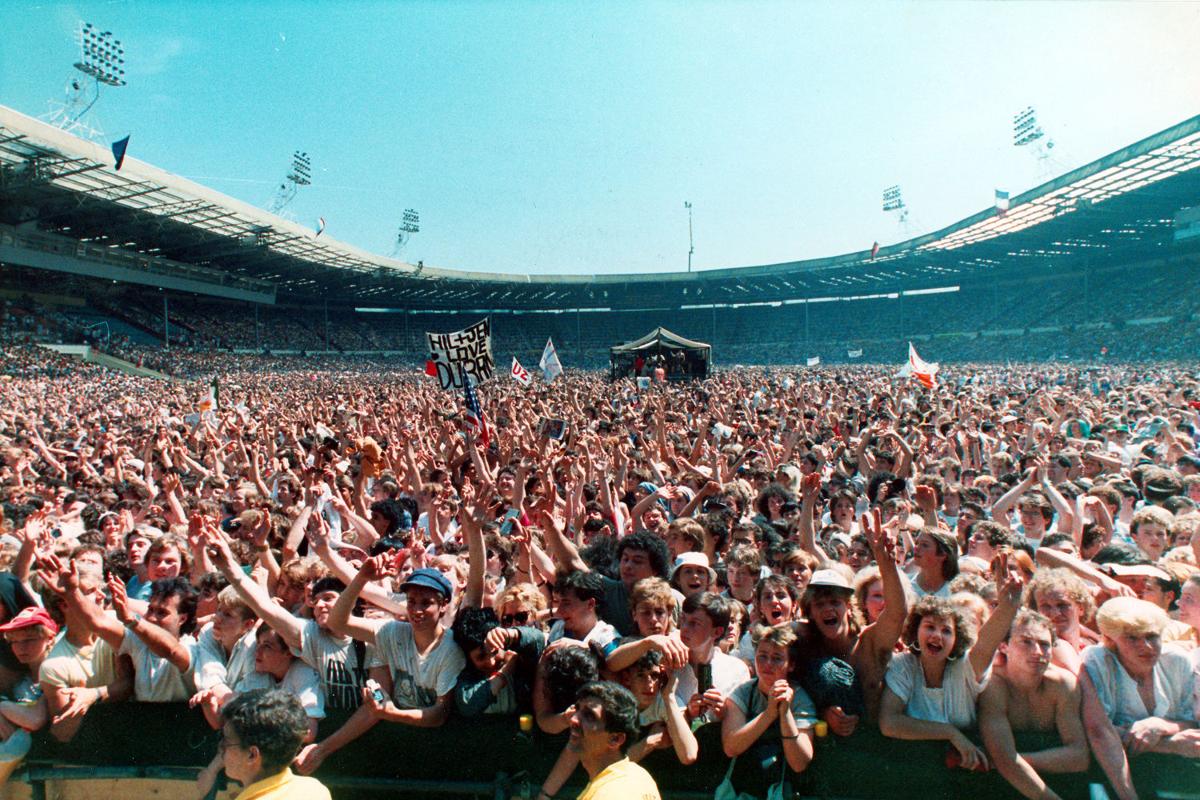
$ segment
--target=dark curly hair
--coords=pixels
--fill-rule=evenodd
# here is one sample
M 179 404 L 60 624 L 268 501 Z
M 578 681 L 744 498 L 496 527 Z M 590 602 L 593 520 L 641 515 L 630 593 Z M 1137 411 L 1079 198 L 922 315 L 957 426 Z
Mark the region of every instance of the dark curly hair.
M 469 607 L 461 610 L 452 626 L 452 632 L 455 643 L 459 645 L 465 655 L 469 657 L 471 652 L 484 646 L 485 640 L 488 633 L 499 626 L 499 621 L 493 608 L 481 608 Z
M 769 499 L 772 497 L 779 497 L 783 502 L 794 501 L 796 497 L 779 484 L 771 483 L 764 487 L 760 492 L 754 502 L 755 509 L 765 518 L 769 518 Z
M 620 749 L 624 754 L 634 740 L 639 730 L 637 701 L 631 692 L 618 684 L 607 681 L 594 681 L 586 684 L 578 690 L 575 700 L 578 705 L 592 700 L 600 705 L 605 732 L 625 735 Z
M 576 695 L 580 688 L 586 684 L 600 679 L 599 665 L 595 656 L 589 649 L 578 646 L 567 646 L 553 651 L 544 657 L 543 672 L 552 707 L 556 713 L 564 710 L 575 702 Z
M 611 578 L 616 579 L 618 572 L 618 566 L 616 562 L 616 538 L 606 534 L 601 534 L 593 537 L 588 545 L 580 550 L 580 557 L 590 569 Z
M 258 689 L 238 694 L 225 705 L 221 716 L 232 728 L 241 749 L 258 748 L 262 761 L 262 775 L 267 776 L 275 775 L 287 767 L 298 753 L 309 729 L 308 718 L 299 700 L 289 692 L 279 689 Z
M 964 610 L 947 599 L 934 596 L 926 596 L 917 601 L 910 611 L 906 620 L 902 639 L 914 653 L 919 653 L 917 632 L 924 617 L 952 620 L 955 628 L 955 640 L 948 657 L 953 660 L 959 658 L 970 649 L 975 640 L 975 632 Z
M 643 530 L 622 538 L 617 546 L 615 560 L 619 563 L 624 552 L 630 549 L 645 552 L 649 558 L 654 575 L 665 579 L 668 578 L 670 563 L 669 551 L 664 538 L 655 533 Z

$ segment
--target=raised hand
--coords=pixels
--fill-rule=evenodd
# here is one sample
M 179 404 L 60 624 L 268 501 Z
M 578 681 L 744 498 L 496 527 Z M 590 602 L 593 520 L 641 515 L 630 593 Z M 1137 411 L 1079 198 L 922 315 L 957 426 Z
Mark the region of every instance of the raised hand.
M 860 522 L 860 528 L 869 541 L 878 561 L 894 556 L 897 542 L 893 529 L 883 525 L 881 509 L 875 507 L 870 514 L 862 514 Z
M 996 555 L 992 565 L 993 576 L 998 588 L 999 597 L 1014 605 L 1018 604 L 1026 581 L 1025 577 L 1017 564 L 1009 558 L 1009 553 L 1002 551 Z
M 815 502 L 818 497 L 821 486 L 821 480 L 818 474 L 814 473 L 804 477 L 801 483 L 801 491 L 802 501 L 807 502 Z
M 114 575 L 110 575 L 107 580 L 107 583 L 110 594 L 113 607 L 118 619 L 123 623 L 128 623 L 132 620 L 134 616 L 128 605 L 128 599 L 125 585 L 121 580 Z
M 72 560 L 66 568 L 57 556 L 47 552 L 39 557 L 37 569 L 38 576 L 42 583 L 50 590 L 59 595 L 64 595 L 77 589 L 79 584 L 76 564 Z
M 925 513 L 935 513 L 937 504 L 936 496 L 936 492 L 932 486 L 924 485 L 918 485 L 915 489 L 915 501 L 917 506 Z
M 368 580 L 374 580 L 394 574 L 395 566 L 395 557 L 387 552 L 379 555 L 372 557 L 363 562 L 360 572 L 366 576 Z

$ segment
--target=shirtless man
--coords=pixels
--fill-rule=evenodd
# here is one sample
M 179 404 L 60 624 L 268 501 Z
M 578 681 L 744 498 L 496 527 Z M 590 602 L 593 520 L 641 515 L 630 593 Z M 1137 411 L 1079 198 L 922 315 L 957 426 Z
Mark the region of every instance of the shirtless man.
M 1045 616 L 1030 610 L 1021 610 L 1012 624 L 1007 641 L 1000 646 L 1005 658 L 1004 670 L 996 670 L 980 698 L 979 717 L 980 730 L 990 758 L 1003 777 L 1026 798 L 1056 800 L 1059 796 L 1045 784 L 1040 773 L 1082 772 L 1088 768 L 1088 748 L 1080 712 L 1081 698 L 1075 675 L 1051 663 L 1055 639 L 1054 627 Z M 1057 732 L 1062 743 L 1058 746 L 1032 752 L 1017 752 L 1013 732 Z

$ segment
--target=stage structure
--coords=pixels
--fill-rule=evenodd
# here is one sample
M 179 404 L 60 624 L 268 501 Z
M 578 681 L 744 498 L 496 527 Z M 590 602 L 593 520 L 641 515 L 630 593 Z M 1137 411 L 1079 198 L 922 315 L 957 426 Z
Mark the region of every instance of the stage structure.
M 623 377 L 654 377 L 655 370 L 661 367 L 668 380 L 702 379 L 707 377 L 711 361 L 711 344 L 687 339 L 659 326 L 641 338 L 610 348 L 611 377 L 615 379 Z

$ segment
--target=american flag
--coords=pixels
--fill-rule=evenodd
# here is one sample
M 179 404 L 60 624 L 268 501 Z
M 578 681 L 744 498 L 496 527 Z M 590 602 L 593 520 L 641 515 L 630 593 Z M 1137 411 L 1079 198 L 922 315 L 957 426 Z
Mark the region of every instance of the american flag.
M 466 410 L 465 418 L 467 426 L 474 434 L 477 440 L 486 447 L 491 439 L 486 419 L 480 407 L 474 387 L 469 377 L 465 380 L 464 395 L 464 403 Z

